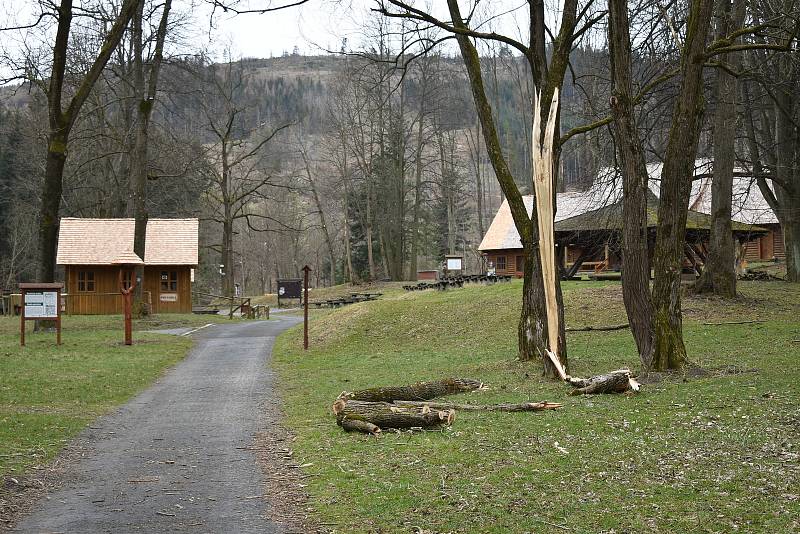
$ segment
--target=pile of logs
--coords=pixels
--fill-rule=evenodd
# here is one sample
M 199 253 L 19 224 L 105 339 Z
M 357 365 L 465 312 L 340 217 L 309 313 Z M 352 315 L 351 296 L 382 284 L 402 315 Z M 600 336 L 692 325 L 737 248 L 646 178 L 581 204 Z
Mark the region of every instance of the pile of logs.
M 452 378 L 435 381 L 421 382 L 410 385 L 368 389 L 354 392 L 343 392 L 333 404 L 333 412 L 339 425 L 346 431 L 354 431 L 375 434 L 380 433 L 382 429 L 432 428 L 452 425 L 456 410 L 473 411 L 504 411 L 508 412 L 552 410 L 561 407 L 561 404 L 545 402 L 512 404 L 479 405 L 442 402 L 431 402 L 432 399 L 463 392 L 486 389 L 480 381 L 468 379 Z

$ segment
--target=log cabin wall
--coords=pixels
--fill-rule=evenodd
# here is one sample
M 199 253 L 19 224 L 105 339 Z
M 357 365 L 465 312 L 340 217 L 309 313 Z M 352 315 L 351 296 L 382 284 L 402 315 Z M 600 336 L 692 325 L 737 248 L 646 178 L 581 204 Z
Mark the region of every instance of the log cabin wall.
M 745 250 L 745 258 L 749 261 L 769 261 L 775 259 L 785 259 L 785 252 L 782 229 L 779 224 L 768 224 L 760 226 L 768 229 L 769 233 L 757 239 L 747 242 Z
M 66 291 L 66 313 L 76 315 L 123 314 L 122 298 L 119 291 L 119 267 L 96 265 L 69 265 L 65 267 Z M 187 266 L 145 266 L 144 282 L 145 299 L 149 299 L 152 313 L 190 313 L 192 305 L 191 300 L 191 268 Z M 167 279 L 162 282 L 161 278 L 165 273 Z
M 107 314 L 122 314 L 122 298 L 119 291 L 119 267 L 92 265 L 70 265 L 65 267 L 66 289 L 66 313 L 78 315 Z
M 153 313 L 191 313 L 192 309 L 191 296 L 191 268 L 187 266 L 145 266 L 145 275 L 144 290 L 151 294 L 151 309 Z

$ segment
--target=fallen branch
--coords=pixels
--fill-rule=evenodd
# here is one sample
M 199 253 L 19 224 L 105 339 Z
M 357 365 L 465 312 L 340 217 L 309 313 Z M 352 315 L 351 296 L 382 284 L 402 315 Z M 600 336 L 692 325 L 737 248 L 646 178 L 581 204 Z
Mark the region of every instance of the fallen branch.
M 640 389 L 640 385 L 632 376 L 630 370 L 626 369 L 621 369 L 609 373 L 587 378 L 578 378 L 568 377 L 567 382 L 571 385 L 576 388 L 571 394 L 573 395 L 592 394 L 615 393 L 623 393 L 629 391 L 638 392 Z
M 340 399 L 374 402 L 391 402 L 397 400 L 428 400 L 448 395 L 482 389 L 484 384 L 477 380 L 458 378 L 449 378 L 435 381 L 419 382 L 412 385 L 379 387 L 352 392 L 344 392 L 340 395 Z
M 395 401 L 393 405 L 419 407 L 428 406 L 434 410 L 452 410 L 475 411 L 491 411 L 514 412 L 535 411 L 554 410 L 563 406 L 559 403 L 544 402 L 512 403 L 504 403 L 487 405 L 467 404 L 440 402 L 402 401 Z
M 624 324 L 604 326 L 595 326 L 575 327 L 571 327 L 565 328 L 565 332 L 573 332 L 596 331 L 609 331 L 620 330 L 629 328 L 629 323 Z
M 729 325 L 748 324 L 763 323 L 766 321 L 760 320 L 742 320 L 738 321 L 714 322 L 706 322 L 702 323 L 703 325 L 712 326 Z

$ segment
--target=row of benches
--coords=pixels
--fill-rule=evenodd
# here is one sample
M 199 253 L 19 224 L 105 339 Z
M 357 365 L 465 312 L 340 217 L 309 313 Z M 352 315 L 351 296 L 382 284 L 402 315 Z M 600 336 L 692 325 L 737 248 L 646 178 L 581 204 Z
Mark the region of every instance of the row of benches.
M 510 275 L 465 275 L 454 277 L 446 277 L 434 282 L 423 282 L 413 285 L 404 285 L 403 288 L 407 291 L 422 291 L 430 289 L 435 289 L 441 291 L 454 288 L 459 288 L 463 287 L 465 283 L 476 283 L 493 284 L 499 282 L 509 282 L 514 278 Z
M 349 297 L 342 297 L 325 300 L 309 302 L 309 305 L 319 308 L 337 308 L 349 304 L 353 304 L 358 302 L 362 302 L 375 300 L 383 294 L 381 293 L 351 293 Z

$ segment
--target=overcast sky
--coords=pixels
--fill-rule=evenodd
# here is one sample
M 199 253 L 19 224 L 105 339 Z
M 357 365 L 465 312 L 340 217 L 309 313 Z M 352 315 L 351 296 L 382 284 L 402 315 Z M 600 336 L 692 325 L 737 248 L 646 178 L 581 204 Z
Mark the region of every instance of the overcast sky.
M 296 47 L 301 54 L 317 54 L 329 50 L 340 50 L 343 37 L 347 39 L 350 48 L 358 48 L 363 41 L 363 28 L 366 21 L 375 15 L 368 9 L 375 6 L 374 0 L 313 0 L 303 5 L 262 15 L 258 14 L 232 15 L 216 10 L 212 19 L 212 10 L 207 0 L 174 0 L 174 11 L 188 18 L 182 53 L 204 49 L 216 56 L 229 47 L 234 57 L 270 57 L 292 52 Z M 0 27 L 29 23 L 35 19 L 38 9 L 36 0 L 0 0 Z M 513 34 L 519 34 L 517 20 L 524 20 L 524 12 L 509 13 L 491 22 L 494 26 Z M 22 32 L 1 32 L 0 47 L 7 50 L 21 47 L 28 37 Z M 525 4 L 523 0 L 483 0 L 483 4 L 496 13 L 507 12 Z M 239 0 L 238 8 L 254 7 L 275 4 L 280 0 Z M 446 18 L 446 3 L 442 0 L 428 0 L 437 15 Z M 470 2 L 464 1 L 462 9 L 466 11 Z M 75 0 L 76 7 L 81 4 L 81 0 Z M 557 7 L 561 2 L 553 1 Z
M 229 46 L 236 56 L 257 57 L 279 56 L 297 47 L 301 53 L 310 54 L 321 53 L 323 49 L 339 50 L 342 38 L 357 34 L 359 25 L 368 14 L 367 5 L 371 4 L 371 0 L 347 0 L 345 4 L 320 0 L 313 0 L 307 4 L 263 15 L 257 14 L 235 15 L 225 13 L 218 9 L 214 13 L 208 2 L 201 0 L 173 0 L 173 14 L 188 18 L 184 31 L 186 37 L 184 47 L 189 50 L 206 49 L 218 51 Z M 39 12 L 36 0 L 0 0 L 0 27 L 24 25 L 35 21 Z M 25 40 L 33 44 L 32 34 L 22 31 L 0 33 L 0 46 L 6 49 L 22 47 Z M 268 5 L 271 0 L 250 0 L 250 6 Z M 239 7 L 247 7 L 247 3 L 241 2 Z M 80 0 L 75 0 L 75 6 L 81 5 Z

